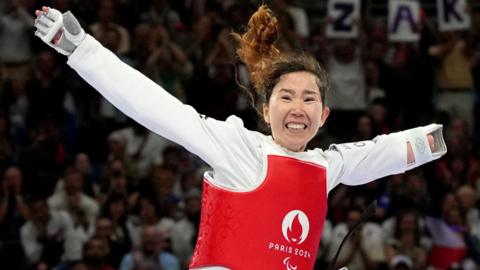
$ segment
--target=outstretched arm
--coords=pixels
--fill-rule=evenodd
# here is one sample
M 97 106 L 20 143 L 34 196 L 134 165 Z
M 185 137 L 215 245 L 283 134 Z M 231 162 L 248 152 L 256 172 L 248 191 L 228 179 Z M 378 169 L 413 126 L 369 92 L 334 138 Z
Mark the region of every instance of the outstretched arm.
M 369 141 L 355 142 L 336 145 L 332 145 L 325 153 L 330 161 L 329 176 L 329 190 L 333 189 L 339 182 L 348 185 L 357 185 L 364 184 L 379 178 L 394 174 L 402 173 L 426 163 L 439 158 L 446 153 L 447 149 L 443 137 L 442 131 L 443 125 L 432 124 L 430 125 L 411 129 L 386 135 L 381 135 Z
M 191 106 L 185 105 L 162 88 L 141 73 L 120 61 L 113 53 L 105 48 L 91 36 L 85 33 L 74 16 L 69 11 L 63 14 L 52 8 L 45 7 L 40 11 L 36 11 L 37 18 L 35 25 L 37 29 L 35 35 L 41 38 L 46 43 L 61 53 L 68 56 L 68 64 L 86 81 L 98 91 L 109 101 L 124 113 L 152 131 L 185 147 L 190 151 L 198 155 L 211 166 L 222 156 L 222 152 L 216 140 L 222 140 L 221 136 L 229 132 L 229 127 L 223 122 L 200 116 Z
M 63 15 L 53 9 L 46 8 L 37 12 L 36 26 L 38 30 L 36 34 L 51 47 L 68 56 L 67 64 L 75 70 L 80 76 L 117 108 L 136 121 L 150 130 L 164 137 L 181 145 L 191 152 L 197 155 L 215 170 L 215 184 L 227 187 L 244 187 L 249 180 L 254 178 L 249 173 L 255 173 L 258 166 L 259 159 L 258 137 L 256 133 L 246 130 L 241 120 L 232 116 L 225 121 L 220 121 L 201 115 L 191 106 L 184 104 L 141 73 L 124 63 L 110 51 L 104 47 L 90 35 L 84 33 L 77 21 L 69 11 Z M 239 164 L 239 158 L 247 162 Z M 55 30 L 58 20 L 60 27 Z
M 442 134 L 443 125 L 432 124 L 427 126 L 407 130 L 403 132 L 406 138 L 407 142 L 407 169 L 417 167 L 432 160 L 436 159 L 445 154 L 447 150 L 443 137 L 443 132 Z

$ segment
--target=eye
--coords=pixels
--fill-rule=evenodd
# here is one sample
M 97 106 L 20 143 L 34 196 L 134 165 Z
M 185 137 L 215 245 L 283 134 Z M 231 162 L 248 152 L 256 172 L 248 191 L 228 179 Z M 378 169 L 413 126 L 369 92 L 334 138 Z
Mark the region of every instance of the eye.
M 281 99 L 282 100 L 287 101 L 291 101 L 291 97 L 287 95 L 284 95 L 280 97 Z
M 316 98 L 314 97 L 306 97 L 304 101 L 309 103 L 317 101 L 316 100 Z

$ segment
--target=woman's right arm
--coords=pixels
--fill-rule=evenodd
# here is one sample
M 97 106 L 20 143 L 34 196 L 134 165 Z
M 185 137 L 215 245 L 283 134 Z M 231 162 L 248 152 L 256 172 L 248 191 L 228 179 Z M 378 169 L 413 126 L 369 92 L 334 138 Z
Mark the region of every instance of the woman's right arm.
M 211 119 L 199 114 L 193 107 L 183 104 L 158 85 L 133 68 L 124 63 L 92 37 L 88 35 L 70 56 L 67 63 L 86 81 L 97 90 L 108 100 L 124 113 L 152 131 L 183 146 L 203 159 L 212 166 L 213 157 L 221 155 L 221 146 L 216 144 L 223 141 L 221 137 L 228 136 L 224 133 L 229 133 L 229 126 L 224 122 Z
M 73 14 L 69 12 L 62 13 L 54 8 L 44 7 L 36 12 L 35 26 L 37 30 L 34 34 L 47 44 L 59 52 L 69 57 L 68 63 L 80 76 L 97 90 L 116 107 L 139 123 L 156 133 L 183 146 L 191 152 L 197 155 L 215 169 L 223 170 L 227 173 L 233 168 L 238 168 L 238 158 L 239 154 L 252 152 L 252 136 L 248 135 L 239 119 L 230 119 L 226 121 L 219 121 L 200 115 L 193 107 L 183 104 L 158 85 L 133 68 L 124 63 L 91 36 L 85 33 L 80 24 Z M 244 159 L 251 160 L 251 154 Z
M 189 151 L 197 155 L 211 166 L 216 172 L 215 179 L 219 181 L 221 185 L 236 188 L 241 188 L 249 185 L 248 180 L 255 178 L 255 172 L 261 170 L 258 165 L 261 161 L 258 134 L 246 130 L 239 118 L 231 117 L 224 121 L 218 121 L 199 114 L 193 107 L 183 104 L 158 85 L 133 68 L 124 63 L 92 37 L 84 34 L 77 20 L 69 12 L 62 14 L 54 9 L 42 8 L 42 12 L 37 10 L 36 35 L 59 52 L 69 56 L 68 63 L 79 75 L 103 95 L 110 102 L 127 115 L 154 132 L 185 147 Z M 52 29 L 44 24 L 56 25 L 56 20 L 63 15 L 61 39 L 57 37 L 60 32 L 51 33 Z M 69 50 L 72 46 L 62 46 L 62 42 L 73 44 L 74 50 Z M 196 90 L 201 91 L 201 86 Z

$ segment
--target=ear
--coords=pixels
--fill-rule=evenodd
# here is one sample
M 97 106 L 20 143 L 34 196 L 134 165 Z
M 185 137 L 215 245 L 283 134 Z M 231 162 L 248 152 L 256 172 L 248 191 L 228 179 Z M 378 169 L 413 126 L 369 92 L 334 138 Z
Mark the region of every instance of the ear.
M 319 126 L 323 126 L 327 119 L 330 113 L 330 108 L 328 107 L 324 107 L 322 113 L 320 123 L 321 121 L 321 125 Z
M 265 103 L 263 105 L 263 113 L 264 121 L 268 124 L 270 124 L 269 109 L 268 105 L 269 104 Z

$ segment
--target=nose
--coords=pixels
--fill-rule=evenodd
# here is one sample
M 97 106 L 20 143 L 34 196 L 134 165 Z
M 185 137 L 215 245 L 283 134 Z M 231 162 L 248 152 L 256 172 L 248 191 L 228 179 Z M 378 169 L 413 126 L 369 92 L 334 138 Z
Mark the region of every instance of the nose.
M 304 106 L 303 101 L 297 99 L 293 102 L 291 112 L 292 115 L 298 117 L 304 116 Z

